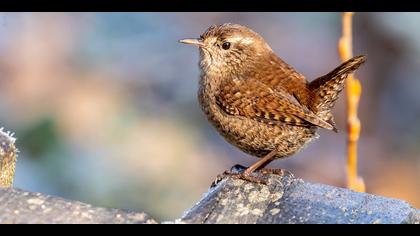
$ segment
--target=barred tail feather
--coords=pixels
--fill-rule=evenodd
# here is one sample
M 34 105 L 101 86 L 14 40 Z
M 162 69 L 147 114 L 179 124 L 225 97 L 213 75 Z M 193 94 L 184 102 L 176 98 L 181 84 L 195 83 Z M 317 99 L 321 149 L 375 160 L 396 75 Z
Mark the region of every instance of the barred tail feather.
M 335 127 L 335 125 L 331 111 L 337 99 L 339 94 L 344 87 L 345 80 L 349 74 L 353 73 L 362 64 L 366 61 L 366 56 L 361 55 L 352 58 L 345 62 L 329 73 L 310 82 L 309 87 L 310 91 L 312 91 L 314 99 L 311 107 L 315 110 L 316 114 L 322 119 L 326 121 Z

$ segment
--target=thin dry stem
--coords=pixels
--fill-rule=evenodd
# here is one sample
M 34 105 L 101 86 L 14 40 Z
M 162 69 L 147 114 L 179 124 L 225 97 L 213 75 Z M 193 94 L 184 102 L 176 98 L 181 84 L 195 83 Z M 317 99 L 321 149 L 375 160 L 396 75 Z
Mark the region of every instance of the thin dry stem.
M 361 86 L 360 81 L 355 78 L 351 73 L 347 79 L 346 84 L 347 100 L 346 98 L 347 108 L 347 118 L 348 140 L 348 149 L 347 172 L 347 187 L 355 191 L 365 192 L 365 185 L 363 179 L 358 176 L 357 165 L 357 140 L 358 142 L 361 126 L 360 121 L 357 116 L 357 110 L 361 93 Z M 339 41 L 339 52 L 342 62 L 352 58 L 352 20 L 353 12 L 344 12 L 342 18 L 343 34 Z

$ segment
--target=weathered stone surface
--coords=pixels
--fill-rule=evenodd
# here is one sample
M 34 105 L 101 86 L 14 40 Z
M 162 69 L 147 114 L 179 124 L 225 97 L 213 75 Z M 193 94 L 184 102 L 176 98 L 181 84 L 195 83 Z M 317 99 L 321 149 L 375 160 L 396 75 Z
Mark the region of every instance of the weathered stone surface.
M 67 200 L 56 197 L 47 196 L 39 193 L 34 193 L 23 191 L 18 189 L 4 188 L 0 188 L 0 223 L 42 223 L 68 223 L 73 224 L 84 223 L 82 224 L 97 223 L 111 224 L 122 223 L 134 223 L 145 224 L 158 223 L 144 213 L 121 210 L 96 207 L 80 202 Z
M 262 223 L 266 224 L 275 223 L 381 223 L 420 223 L 420 211 L 413 208 L 404 201 L 363 193 L 359 193 L 344 189 L 326 185 L 309 183 L 295 177 L 286 170 L 281 175 L 267 174 L 263 175 L 268 181 L 267 185 L 252 183 L 230 177 L 223 179 L 214 187 L 192 208 L 186 212 L 182 218 L 171 223 Z M 154 223 L 158 223 L 144 213 L 96 207 L 84 203 L 11 188 L 0 188 L 0 223 Z
M 320 184 L 309 183 L 295 177 L 289 172 L 283 171 L 281 175 L 267 174 L 263 175 L 268 181 L 268 185 L 256 184 L 229 177 L 222 180 L 205 195 L 199 203 L 186 212 L 179 222 L 188 223 L 261 223 L 266 224 L 273 223 L 277 224 L 288 223 L 340 223 L 373 224 L 381 223 L 386 224 L 419 223 L 420 211 L 413 208 L 404 201 L 377 196 L 370 194 L 354 192 L 346 189 Z

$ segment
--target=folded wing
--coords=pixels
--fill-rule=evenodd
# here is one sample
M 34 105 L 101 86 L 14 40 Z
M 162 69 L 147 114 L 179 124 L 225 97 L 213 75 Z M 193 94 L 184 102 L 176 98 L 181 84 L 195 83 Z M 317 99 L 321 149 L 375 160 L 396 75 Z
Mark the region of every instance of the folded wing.
M 228 114 L 242 116 L 273 125 L 284 124 L 298 126 L 316 126 L 331 130 L 336 128 L 315 115 L 316 114 L 300 104 L 293 96 L 282 90 L 277 88 L 273 89 L 267 85 L 255 79 L 249 78 L 237 78 L 224 83 L 221 87 L 220 93 L 216 95 L 216 101 L 221 110 Z

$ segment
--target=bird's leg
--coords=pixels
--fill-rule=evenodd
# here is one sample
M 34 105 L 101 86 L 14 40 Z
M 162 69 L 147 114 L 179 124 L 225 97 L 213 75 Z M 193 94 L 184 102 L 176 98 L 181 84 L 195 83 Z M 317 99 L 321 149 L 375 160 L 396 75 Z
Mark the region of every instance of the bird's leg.
M 256 170 L 263 168 L 273 161 L 273 158 L 277 152 L 277 149 L 274 149 L 269 153 L 258 161 L 246 169 L 243 173 L 245 175 L 249 176 Z

